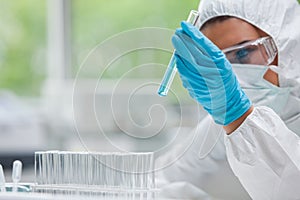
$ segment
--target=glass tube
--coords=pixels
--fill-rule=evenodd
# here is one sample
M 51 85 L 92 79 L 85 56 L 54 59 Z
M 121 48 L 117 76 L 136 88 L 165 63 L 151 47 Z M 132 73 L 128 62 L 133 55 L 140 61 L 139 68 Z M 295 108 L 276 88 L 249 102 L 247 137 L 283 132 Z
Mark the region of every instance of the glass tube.
M 18 186 L 20 179 L 21 181 L 22 167 L 22 162 L 18 160 L 15 160 L 13 163 L 12 176 L 13 186 L 12 191 L 14 192 L 18 192 Z
M 6 184 L 5 179 L 5 175 L 4 174 L 2 165 L 0 163 L 0 192 L 5 192 L 6 191 L 5 184 Z
M 174 50 L 174 51 L 168 65 L 167 69 L 161 82 L 160 86 L 158 90 L 158 94 L 161 96 L 167 96 L 167 94 L 173 81 L 175 75 L 177 71 L 176 64 L 175 51 L 177 50 Z M 187 21 L 188 22 L 195 26 L 199 18 L 198 11 L 194 10 L 191 10 L 189 15 Z
M 85 193 L 95 189 L 95 193 L 102 191 L 105 191 L 110 194 L 117 193 L 121 191 L 151 191 L 155 189 L 154 158 L 154 154 L 151 152 L 129 153 L 113 152 L 78 152 L 56 151 L 46 151 L 44 152 L 35 152 L 35 184 L 32 189 L 37 193 L 46 188 L 51 193 L 61 192 L 64 194 L 71 193 L 77 190 L 80 192 Z

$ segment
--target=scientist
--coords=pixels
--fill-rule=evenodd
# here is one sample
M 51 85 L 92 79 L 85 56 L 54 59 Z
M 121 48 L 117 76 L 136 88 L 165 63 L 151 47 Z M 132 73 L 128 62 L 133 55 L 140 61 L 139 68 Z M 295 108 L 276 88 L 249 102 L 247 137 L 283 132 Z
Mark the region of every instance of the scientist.
M 201 32 L 196 28 L 188 23 L 182 21 L 181 28 L 177 29 L 172 39 L 176 52 L 177 67 L 184 86 L 192 97 L 206 110 L 209 115 L 201 121 L 197 129 L 198 136 L 185 154 L 172 165 L 166 168 L 158 174 L 159 183 L 165 184 L 163 191 L 173 197 L 192 199 L 208 199 L 212 198 L 225 199 L 256 199 L 260 200 L 269 199 L 300 199 L 300 138 L 300 109 L 300 31 L 298 27 L 300 23 L 300 6 L 296 0 L 201 0 L 199 7 L 199 25 Z M 203 150 L 206 132 L 209 137 L 215 137 L 220 131 L 225 133 L 221 136 L 212 149 L 204 156 L 199 156 Z M 158 162 L 168 162 L 173 155 L 167 155 Z M 184 145 L 176 147 L 175 151 L 181 151 Z

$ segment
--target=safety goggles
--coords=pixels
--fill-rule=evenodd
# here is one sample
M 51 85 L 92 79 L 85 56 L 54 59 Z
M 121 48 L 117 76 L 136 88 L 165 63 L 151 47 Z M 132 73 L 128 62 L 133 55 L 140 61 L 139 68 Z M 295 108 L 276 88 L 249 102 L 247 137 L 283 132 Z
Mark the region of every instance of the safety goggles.
M 223 49 L 223 52 L 231 63 L 248 64 L 266 65 L 270 65 L 274 60 L 277 54 L 277 49 L 274 41 L 271 37 L 267 36 L 269 37 L 264 37 L 238 45 L 233 46 L 225 49 Z

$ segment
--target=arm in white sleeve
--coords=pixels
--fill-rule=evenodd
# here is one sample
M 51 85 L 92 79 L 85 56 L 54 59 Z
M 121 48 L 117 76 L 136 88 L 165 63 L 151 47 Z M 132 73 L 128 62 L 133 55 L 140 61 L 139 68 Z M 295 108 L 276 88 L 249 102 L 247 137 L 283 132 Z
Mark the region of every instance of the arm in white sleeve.
M 298 136 L 287 128 L 284 123 L 276 113 L 267 107 L 256 107 L 239 128 L 231 134 L 225 137 L 225 142 L 228 160 L 233 171 L 249 194 L 254 200 L 277 199 L 300 199 L 300 140 Z
M 156 186 L 161 189 L 163 197 L 182 199 L 215 199 L 213 198 L 236 200 L 247 200 L 251 198 L 241 185 L 236 176 L 234 176 L 227 160 L 223 136 L 225 133 L 222 126 L 215 124 L 211 117 L 206 116 L 191 133 L 182 133 L 190 136 L 186 138 L 182 138 L 178 144 L 168 148 L 167 152 L 159 157 L 156 161 Z M 207 196 L 204 195 L 205 192 Z

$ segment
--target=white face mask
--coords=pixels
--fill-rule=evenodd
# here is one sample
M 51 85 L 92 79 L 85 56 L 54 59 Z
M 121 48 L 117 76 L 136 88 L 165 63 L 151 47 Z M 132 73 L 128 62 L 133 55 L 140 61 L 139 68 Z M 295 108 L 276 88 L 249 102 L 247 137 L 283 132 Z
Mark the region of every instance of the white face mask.
M 233 64 L 232 66 L 235 73 L 242 88 L 247 95 L 255 106 L 267 106 L 273 109 L 276 113 L 280 115 L 285 107 L 287 103 L 288 99 L 290 95 L 290 87 L 284 88 L 278 87 L 263 78 L 264 75 L 269 68 L 270 67 L 259 65 L 237 64 Z
M 268 67 L 259 65 L 237 64 L 233 64 L 232 66 L 235 73 L 242 88 L 255 106 L 267 106 L 271 108 L 278 114 L 288 127 L 290 129 L 294 132 L 300 136 L 300 98 L 292 94 L 291 90 L 298 90 L 299 86 L 296 87 L 292 85 L 288 87 L 278 87 L 269 82 L 263 78 L 264 75 L 269 68 L 272 68 L 272 66 Z

